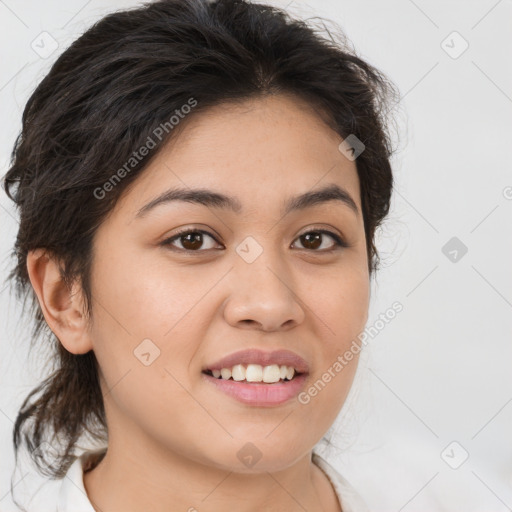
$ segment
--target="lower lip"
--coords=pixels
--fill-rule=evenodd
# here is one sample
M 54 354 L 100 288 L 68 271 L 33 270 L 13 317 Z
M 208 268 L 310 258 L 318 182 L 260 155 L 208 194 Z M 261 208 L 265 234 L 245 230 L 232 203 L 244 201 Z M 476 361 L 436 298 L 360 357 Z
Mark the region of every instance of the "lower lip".
M 279 382 L 270 384 L 239 382 L 232 380 L 219 379 L 204 373 L 202 375 L 205 379 L 213 384 L 220 390 L 230 396 L 243 403 L 255 406 L 274 406 L 283 404 L 297 396 L 304 386 L 307 374 L 302 374 L 295 377 L 290 381 Z

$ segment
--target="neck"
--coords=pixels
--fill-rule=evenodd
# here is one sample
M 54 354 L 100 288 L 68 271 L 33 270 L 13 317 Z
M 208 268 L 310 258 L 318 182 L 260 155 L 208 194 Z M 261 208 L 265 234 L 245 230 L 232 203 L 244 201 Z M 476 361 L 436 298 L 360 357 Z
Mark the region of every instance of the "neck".
M 84 484 L 91 503 L 97 512 L 110 512 L 116 510 L 127 512 L 138 512 L 149 509 L 153 512 L 171 512 L 178 511 L 197 512 L 206 509 L 210 512 L 224 512 L 231 509 L 240 512 L 272 511 L 285 510 L 292 512 L 340 512 L 339 502 L 327 477 L 311 460 L 311 451 L 285 470 L 273 472 L 239 473 L 193 461 L 174 452 L 165 451 L 139 442 L 135 443 L 117 442 L 115 436 L 109 438 L 108 451 L 98 465 L 84 475 Z

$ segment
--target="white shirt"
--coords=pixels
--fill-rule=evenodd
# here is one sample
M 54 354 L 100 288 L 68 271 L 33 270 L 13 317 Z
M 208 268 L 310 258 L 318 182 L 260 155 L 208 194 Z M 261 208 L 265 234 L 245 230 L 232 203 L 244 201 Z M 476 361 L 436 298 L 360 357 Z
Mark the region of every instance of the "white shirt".
M 92 452 L 86 452 L 75 459 L 62 481 L 59 492 L 56 512 L 95 512 L 85 490 L 83 479 L 84 469 Z M 341 506 L 343 512 L 369 512 L 368 507 L 361 497 L 347 480 L 343 477 L 324 459 L 318 454 L 313 452 L 312 460 L 326 475 L 330 481 L 335 491 Z

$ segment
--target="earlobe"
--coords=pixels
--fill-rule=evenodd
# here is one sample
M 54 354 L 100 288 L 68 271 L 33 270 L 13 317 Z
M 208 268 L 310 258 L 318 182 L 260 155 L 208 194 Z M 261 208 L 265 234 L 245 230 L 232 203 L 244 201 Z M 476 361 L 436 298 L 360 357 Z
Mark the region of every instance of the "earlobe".
M 74 284 L 71 290 L 62 279 L 58 261 L 43 249 L 37 249 L 28 253 L 27 258 L 27 269 L 32 286 L 37 297 L 43 314 L 48 325 L 65 348 L 70 352 L 76 354 L 82 354 L 92 350 L 92 343 L 88 331 L 81 288 Z

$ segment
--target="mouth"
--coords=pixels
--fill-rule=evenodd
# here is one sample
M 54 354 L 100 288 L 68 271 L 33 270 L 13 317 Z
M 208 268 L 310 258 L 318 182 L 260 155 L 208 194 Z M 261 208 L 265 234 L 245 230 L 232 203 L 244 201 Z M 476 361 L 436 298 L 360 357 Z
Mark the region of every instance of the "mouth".
M 300 372 L 292 366 L 272 364 L 264 366 L 256 364 L 237 364 L 230 368 L 226 367 L 219 369 L 207 369 L 202 371 L 202 373 L 214 379 L 228 381 L 241 382 L 249 384 L 262 384 L 273 385 L 279 383 L 289 382 L 305 374 L 305 372 Z
M 238 402 L 255 407 L 276 407 L 292 401 L 305 388 L 309 373 L 309 365 L 304 359 L 292 352 L 284 350 L 269 352 L 252 349 L 232 354 L 202 369 L 201 373 L 204 380 L 216 390 L 234 399 Z

